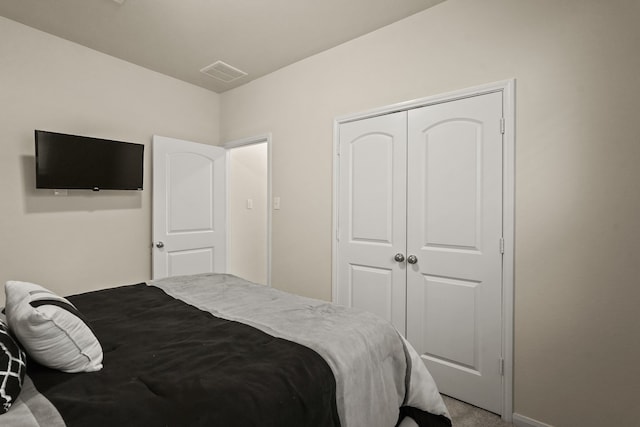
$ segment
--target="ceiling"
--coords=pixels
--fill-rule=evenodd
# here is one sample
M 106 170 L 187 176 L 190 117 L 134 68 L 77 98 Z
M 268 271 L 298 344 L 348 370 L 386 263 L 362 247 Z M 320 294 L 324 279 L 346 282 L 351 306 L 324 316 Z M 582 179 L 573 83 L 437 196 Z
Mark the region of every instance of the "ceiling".
M 445 0 L 0 0 L 0 15 L 46 32 L 127 61 L 219 93 L 241 85 L 295 62 L 365 34 L 440 3 Z M 199 71 L 217 61 L 222 61 L 248 74 L 230 82 L 223 82 Z

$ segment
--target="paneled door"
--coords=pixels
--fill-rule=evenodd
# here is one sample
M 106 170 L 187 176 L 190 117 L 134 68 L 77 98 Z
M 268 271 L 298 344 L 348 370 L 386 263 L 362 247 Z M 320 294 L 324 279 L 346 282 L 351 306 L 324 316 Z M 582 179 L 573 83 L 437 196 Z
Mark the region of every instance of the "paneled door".
M 502 93 L 496 92 L 411 110 L 408 119 L 408 189 L 407 228 L 407 338 L 421 355 L 441 392 L 497 413 L 501 413 L 502 363 L 502 159 Z
M 336 302 L 370 311 L 390 320 L 418 351 L 434 378 L 441 392 L 497 413 L 502 411 L 502 148 L 502 92 L 498 91 L 439 102 L 426 106 L 340 124 L 339 130 L 339 174 L 338 178 Z
M 339 139 L 340 173 L 338 252 L 338 291 L 336 302 L 343 305 L 361 308 L 379 315 L 392 323 L 400 333 L 405 333 L 406 275 L 404 257 L 406 243 L 406 111 L 340 125 Z
M 172 276 L 212 272 L 226 272 L 226 150 L 220 147 L 213 146 L 154 135 L 153 140 L 153 275 L 154 279 Z

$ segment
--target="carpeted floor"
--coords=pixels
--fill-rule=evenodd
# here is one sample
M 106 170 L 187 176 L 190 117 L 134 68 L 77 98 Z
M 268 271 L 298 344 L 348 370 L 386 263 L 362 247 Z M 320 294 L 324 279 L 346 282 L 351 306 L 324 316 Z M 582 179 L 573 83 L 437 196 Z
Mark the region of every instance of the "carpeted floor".
M 444 395 L 442 395 L 443 398 L 452 418 L 453 427 L 513 427 L 512 423 L 503 421 L 500 416 L 463 402 L 454 399 Z

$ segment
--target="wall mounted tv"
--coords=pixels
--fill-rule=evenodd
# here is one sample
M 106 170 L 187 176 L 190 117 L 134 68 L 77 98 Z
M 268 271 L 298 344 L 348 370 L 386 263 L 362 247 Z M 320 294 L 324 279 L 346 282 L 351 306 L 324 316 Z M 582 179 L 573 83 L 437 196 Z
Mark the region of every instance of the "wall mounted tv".
M 35 130 L 36 174 L 36 188 L 55 189 L 127 190 L 143 190 L 144 144 L 139 144 L 58 133 L 39 130 Z

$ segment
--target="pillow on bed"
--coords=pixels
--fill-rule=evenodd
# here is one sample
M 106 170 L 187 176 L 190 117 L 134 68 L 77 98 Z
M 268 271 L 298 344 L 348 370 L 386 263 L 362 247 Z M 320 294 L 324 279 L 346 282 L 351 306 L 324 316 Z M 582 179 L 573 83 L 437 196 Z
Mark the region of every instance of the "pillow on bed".
M 26 350 L 27 354 L 42 365 L 68 373 L 99 371 L 102 367 L 103 353 L 102 348 L 95 335 L 80 313 L 69 301 L 38 285 L 26 282 L 10 281 L 5 284 L 6 300 L 6 315 L 9 327 Z
M 0 414 L 7 412 L 19 395 L 21 390 L 26 370 L 26 356 L 24 352 L 10 334 L 8 327 L 4 321 L 0 319 Z

